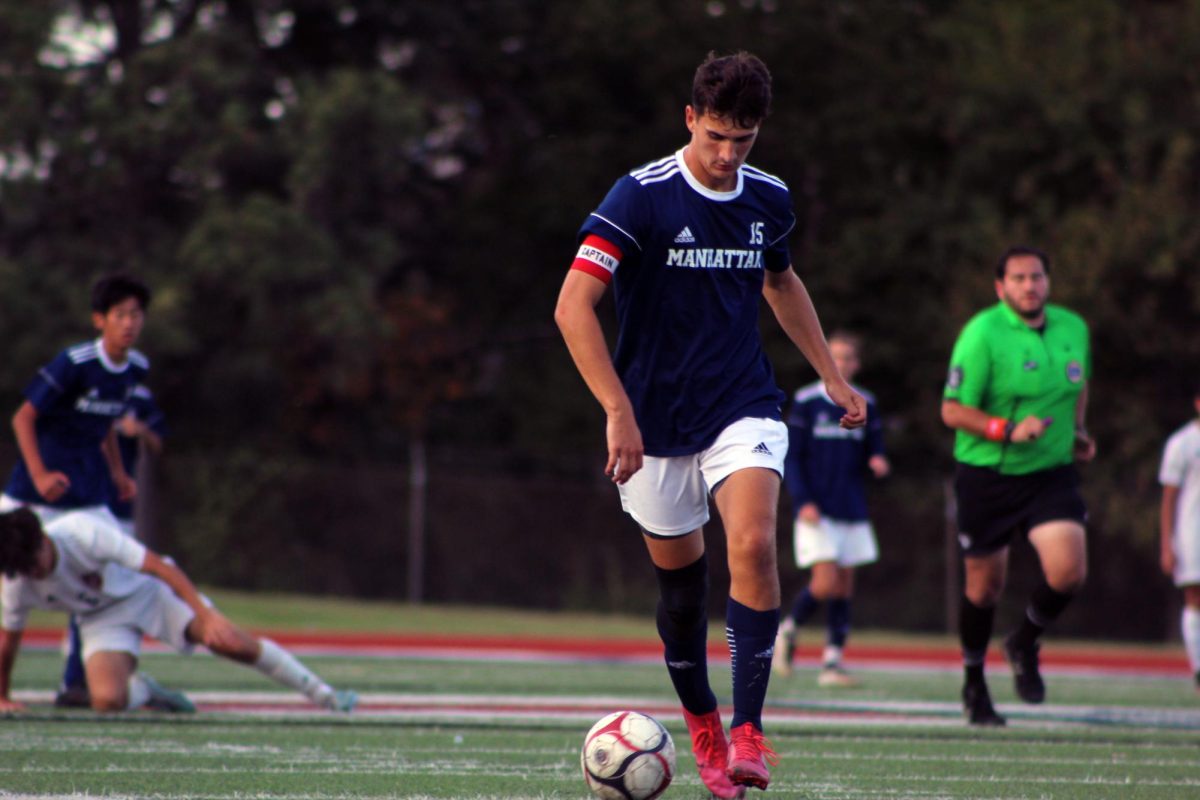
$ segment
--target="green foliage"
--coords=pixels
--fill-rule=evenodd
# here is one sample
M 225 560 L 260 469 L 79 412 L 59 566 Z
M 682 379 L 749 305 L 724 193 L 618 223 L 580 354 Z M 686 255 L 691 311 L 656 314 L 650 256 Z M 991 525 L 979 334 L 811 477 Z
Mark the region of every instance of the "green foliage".
M 328 497 L 355 497 L 368 505 L 340 517 L 372 554 L 401 549 L 395 488 L 386 500 L 355 485 L 367 471 L 403 468 L 411 440 L 424 436 L 445 476 L 479 465 L 488 491 L 511 492 L 501 478 L 510 473 L 569 476 L 600 503 L 616 502 L 597 475 L 603 456 L 601 417 L 561 345 L 550 314 L 580 223 L 619 174 L 684 144 L 683 112 L 694 67 L 708 50 L 752 49 L 772 67 L 777 100 L 751 160 L 790 183 L 800 220 L 792 252 L 827 327 L 856 327 L 868 341 L 863 383 L 879 395 L 900 480 L 881 487 L 875 501 L 903 524 L 900 541 L 927 541 L 941 531 L 939 484 L 950 467 L 950 439 L 937 414 L 950 343 L 969 315 L 993 300 L 990 263 L 1006 244 L 1027 240 L 1052 252 L 1054 299 L 1081 311 L 1092 325 L 1096 356 L 1091 426 L 1102 448 L 1086 479 L 1096 538 L 1134 560 L 1105 591 L 1142 597 L 1141 586 L 1162 581 L 1155 564 L 1155 467 L 1163 438 L 1190 415 L 1183 379 L 1200 359 L 1200 339 L 1191 333 L 1200 308 L 1198 207 L 1200 4 L 1017 1 L 653 2 L 489 3 L 90 0 L 85 3 L 0 3 L 0 330 L 8 346 L 0 377 L 0 400 L 14 408 L 28 376 L 59 347 L 88 335 L 85 288 L 101 272 L 121 268 L 144 274 L 157 292 L 143 343 L 154 364 L 153 385 L 173 422 L 166 466 L 176 514 L 201 531 L 246 530 L 268 517 L 300 542 L 322 542 L 311 506 L 286 495 L 319 473 Z M 446 554 L 474 553 L 560 518 L 557 511 L 481 498 L 491 517 L 443 534 Z M 625 562 L 610 551 L 566 569 L 573 589 L 529 593 L 528 602 L 585 602 L 630 591 L 611 575 Z M 786 389 L 812 375 L 770 320 L 764 338 Z M 936 569 L 896 551 L 895 580 L 931 586 L 922 608 L 938 609 Z M 453 594 L 486 592 L 486 566 L 454 565 L 440 585 Z M 334 558 L 325 545 L 299 548 L 280 575 L 311 575 L 304 558 Z M 111 35 L 87 50 L 60 33 L 89 27 Z M 234 559 L 205 566 L 239 581 L 250 576 Z M 933 627 L 943 620 L 931 610 L 904 623 Z M 459 508 L 431 507 L 431 519 L 459 519 Z M 507 575 L 490 589 L 508 593 L 522 581 Z M 238 552 L 251 537 L 213 538 Z

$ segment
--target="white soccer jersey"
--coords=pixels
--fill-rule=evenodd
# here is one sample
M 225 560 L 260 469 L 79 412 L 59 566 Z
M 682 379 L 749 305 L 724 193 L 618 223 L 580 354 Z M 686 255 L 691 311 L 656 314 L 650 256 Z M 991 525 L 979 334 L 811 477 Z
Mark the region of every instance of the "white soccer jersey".
M 30 609 L 60 610 L 85 615 L 102 610 L 133 593 L 141 584 L 155 579 L 139 571 L 145 560 L 146 548 L 101 517 L 87 512 L 74 512 L 59 517 L 45 526 L 45 532 L 54 542 L 58 557 L 51 575 L 41 581 L 22 576 L 0 580 L 1 625 L 8 630 L 23 630 Z
M 1165 447 L 1159 474 L 1159 480 L 1161 484 L 1179 488 L 1174 531 L 1174 543 L 1178 564 L 1175 577 L 1177 582 L 1194 582 L 1200 579 L 1200 422 L 1192 421 L 1174 433 L 1169 439 Z

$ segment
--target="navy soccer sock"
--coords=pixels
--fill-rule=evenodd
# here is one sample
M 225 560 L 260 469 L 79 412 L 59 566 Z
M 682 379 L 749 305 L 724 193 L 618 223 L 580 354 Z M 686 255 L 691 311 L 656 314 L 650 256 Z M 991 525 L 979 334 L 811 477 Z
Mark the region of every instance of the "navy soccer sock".
M 727 605 L 727 621 L 726 634 L 731 653 L 734 710 L 731 729 L 749 722 L 761 730 L 761 716 L 770 677 L 773 644 L 779 624 L 779 609 L 756 611 L 730 598 Z
M 78 623 L 75 615 L 70 615 L 69 620 L 69 649 L 62 677 L 62 689 L 81 688 L 86 688 L 86 676 L 81 655 L 82 649 Z
M 707 670 L 707 633 L 708 563 L 706 555 L 702 555 L 695 563 L 676 570 L 655 568 L 660 590 L 660 598 L 656 615 L 658 631 L 664 646 L 664 657 L 670 678 L 683 707 L 691 714 L 707 714 L 717 708 L 717 701 L 710 685 Z
M 843 648 L 848 637 L 851 619 L 850 614 L 850 601 L 846 598 L 835 598 L 830 601 L 827 612 L 827 640 L 829 644 L 840 649 Z
M 814 597 L 807 586 L 797 596 L 794 601 L 791 609 L 790 616 L 796 626 L 802 625 L 811 617 L 814 612 L 820 608 L 821 602 Z
M 960 605 L 960 620 L 959 627 L 965 675 L 967 682 L 982 682 L 984 677 L 984 666 L 988 645 L 992 634 L 995 612 L 994 607 L 983 608 L 975 605 L 963 595 Z

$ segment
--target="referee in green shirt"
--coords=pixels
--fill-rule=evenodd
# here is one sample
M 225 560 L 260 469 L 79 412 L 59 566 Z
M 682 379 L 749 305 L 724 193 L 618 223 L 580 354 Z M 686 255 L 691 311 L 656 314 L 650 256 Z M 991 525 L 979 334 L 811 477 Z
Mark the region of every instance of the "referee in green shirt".
M 1012 247 L 1000 256 L 996 268 L 997 304 L 975 315 L 962 330 L 953 350 L 942 406 L 943 423 L 954 429 L 959 540 L 964 562 L 965 585 L 960 614 L 960 634 L 965 670 L 964 711 L 971 725 L 1004 725 L 1006 720 L 994 710 L 984 677 L 985 657 L 992 631 L 996 604 L 1006 581 L 1009 547 L 1015 536 L 1026 537 L 1037 552 L 1044 578 L 1031 596 L 1023 622 L 1004 642 L 1004 652 L 1012 667 L 1016 692 L 1025 702 L 1041 703 L 1046 695 L 1038 664 L 1039 636 L 1060 615 L 1086 578 L 1085 507 L 1074 462 L 1093 459 L 1096 447 L 1084 428 L 1091 366 L 1088 327 L 1079 315 L 1048 302 L 1050 261 L 1045 252 L 1029 247 Z

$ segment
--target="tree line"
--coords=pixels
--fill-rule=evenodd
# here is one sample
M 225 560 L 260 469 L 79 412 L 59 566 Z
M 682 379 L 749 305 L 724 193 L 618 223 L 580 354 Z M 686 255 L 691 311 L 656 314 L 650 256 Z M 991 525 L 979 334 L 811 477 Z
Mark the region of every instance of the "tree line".
M 156 292 L 142 346 L 152 360 L 152 385 L 172 424 L 160 480 L 163 535 L 205 580 L 236 585 L 402 597 L 411 578 L 406 543 L 414 443 L 427 452 L 429 544 L 423 569 L 432 600 L 640 608 L 645 599 L 625 557 L 639 545 L 602 480 L 602 421 L 556 335 L 550 315 L 579 224 L 619 174 L 680 147 L 692 70 L 708 51 L 753 50 L 772 68 L 777 96 L 750 161 L 789 182 L 800 219 L 792 255 L 828 327 L 857 329 L 867 340 L 862 382 L 880 397 L 897 477 L 876 490 L 885 562 L 864 576 L 863 613 L 885 624 L 935 628 L 942 623 L 944 480 L 950 469 L 950 436 L 937 417 L 949 348 L 966 318 L 993 300 L 990 264 L 1008 243 L 1035 243 L 1052 254 L 1052 299 L 1079 310 L 1093 327 L 1095 365 L 1090 420 L 1101 454 L 1084 476 L 1093 527 L 1092 611 L 1072 612 L 1081 631 L 1139 635 L 1112 624 L 1111 602 L 1158 615 L 1171 594 L 1156 567 L 1156 469 L 1162 441 L 1188 417 L 1187 383 L 1200 360 L 1198 269 L 1200 2 L 870 0 L 774 2 L 468 0 L 453 4 L 368 0 L 85 0 L 37 3 L 0 0 L 0 328 L 8 349 L 0 370 L 0 401 L 14 409 L 32 372 L 62 346 L 87 336 L 87 287 L 99 274 L 120 269 L 143 276 Z M 812 378 L 781 333 L 767 323 L 763 332 L 785 390 Z M 910 611 L 891 600 L 916 592 L 927 600 Z

